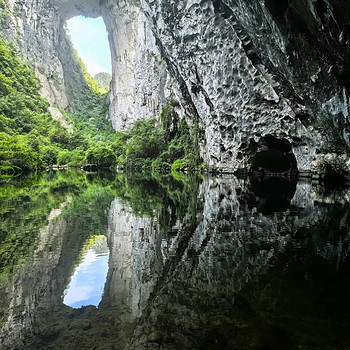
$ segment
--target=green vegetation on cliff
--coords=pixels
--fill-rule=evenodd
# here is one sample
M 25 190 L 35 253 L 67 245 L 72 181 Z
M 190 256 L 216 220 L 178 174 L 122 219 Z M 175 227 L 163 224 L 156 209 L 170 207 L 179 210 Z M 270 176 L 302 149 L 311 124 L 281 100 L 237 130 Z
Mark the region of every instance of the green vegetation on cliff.
M 79 166 L 94 164 L 100 167 L 109 167 L 118 164 L 130 170 L 160 173 L 170 173 L 170 171 L 193 171 L 200 163 L 198 142 L 199 138 L 199 129 L 196 124 L 190 128 L 184 119 L 179 120 L 170 102 L 164 106 L 160 116 L 161 125 L 156 125 L 156 120 L 139 120 L 125 133 L 115 133 L 107 116 L 108 112 L 107 96 L 99 91 L 97 84 L 88 74 L 82 62 L 72 47 L 74 67 L 79 72 L 78 76 L 84 87 L 84 96 L 79 96 L 78 102 L 66 111 L 61 111 L 65 117 L 73 126 L 73 132 L 69 132 L 58 121 L 53 120 L 48 110 L 49 103 L 39 95 L 39 81 L 27 63 L 18 58 L 13 47 L 0 39 L 0 176 L 11 176 L 40 169 L 44 167 L 57 164 L 62 165 Z
M 161 125 L 156 125 L 156 120 L 147 120 L 143 119 L 139 120 L 125 133 L 118 133 L 114 142 L 112 148 L 116 156 L 116 162 L 131 170 L 157 173 L 166 174 L 171 172 L 188 171 L 192 172 L 201 167 L 201 160 L 199 152 L 199 146 L 200 130 L 197 124 L 190 127 L 184 118 L 178 121 L 172 107 L 167 103 L 163 108 L 161 115 Z
M 88 83 L 90 90 L 86 97 L 86 101 L 80 109 L 71 109 L 66 117 L 74 126 L 74 132 L 70 133 L 57 121 L 53 120 L 48 110 L 49 103 L 39 95 L 39 81 L 27 63 L 18 58 L 13 47 L 0 39 L 0 175 L 9 176 L 25 172 L 34 171 L 48 165 L 59 164 L 82 165 L 91 162 L 91 155 L 96 147 L 102 146 L 106 147 L 113 142 L 115 133 L 110 122 L 107 118 L 107 112 L 108 108 L 106 95 L 99 92 L 96 82 L 91 79 Z M 105 162 L 101 165 L 111 165 L 115 162 L 113 158 L 109 164 Z
M 105 92 L 105 93 L 109 91 L 109 86 L 112 78 L 110 74 L 103 72 L 99 72 L 101 73 L 96 74 L 93 78 L 97 84 L 98 87 L 101 92 Z
M 0 171 L 8 173 L 14 173 L 20 171 L 27 171 L 36 169 L 45 163 L 49 151 L 48 147 L 51 143 L 49 136 L 52 129 L 63 131 L 63 129 L 58 122 L 52 119 L 48 110 L 48 103 L 38 94 L 39 82 L 35 75 L 28 65 L 16 57 L 13 49 L 3 41 L 0 40 L 0 153 Z

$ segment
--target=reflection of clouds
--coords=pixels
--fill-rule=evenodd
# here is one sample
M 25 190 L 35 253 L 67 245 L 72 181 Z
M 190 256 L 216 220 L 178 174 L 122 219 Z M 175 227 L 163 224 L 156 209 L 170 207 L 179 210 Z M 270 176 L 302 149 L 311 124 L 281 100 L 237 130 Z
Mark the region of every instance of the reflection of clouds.
M 94 250 L 95 247 L 91 247 L 86 253 L 81 264 L 76 269 L 67 288 L 64 293 L 64 299 L 63 301 L 66 305 L 77 308 L 86 305 L 98 305 L 102 298 L 105 283 L 108 270 L 108 252 L 104 254 L 96 254 Z

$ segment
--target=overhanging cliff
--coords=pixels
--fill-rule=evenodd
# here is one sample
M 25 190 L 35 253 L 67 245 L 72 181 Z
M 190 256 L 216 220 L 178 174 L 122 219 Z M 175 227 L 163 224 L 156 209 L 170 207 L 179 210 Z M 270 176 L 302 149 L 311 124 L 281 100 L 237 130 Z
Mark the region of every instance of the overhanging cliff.
M 350 69 L 347 64 L 350 55 L 349 26 L 350 11 L 344 0 L 276 0 L 217 0 L 176 2 L 171 0 L 82 1 L 78 0 L 25 1 L 9 1 L 10 19 L 3 29 L 7 37 L 16 41 L 26 59 L 32 60 L 42 84 L 42 92 L 50 102 L 64 108 L 73 103 L 69 90 L 85 91 L 72 71 L 72 58 L 65 39 L 64 23 L 67 19 L 77 15 L 96 17 L 102 15 L 109 33 L 113 71 L 110 95 L 110 117 L 116 130 L 126 130 L 136 119 L 156 117 L 167 99 L 177 100 L 177 113 L 187 116 L 188 122 L 197 122 L 204 131 L 200 144 L 202 157 L 207 165 L 232 170 L 240 169 L 283 173 L 316 170 L 325 162 L 334 163 L 348 171 L 349 126 L 348 121 Z M 283 165 L 275 168 L 275 162 Z

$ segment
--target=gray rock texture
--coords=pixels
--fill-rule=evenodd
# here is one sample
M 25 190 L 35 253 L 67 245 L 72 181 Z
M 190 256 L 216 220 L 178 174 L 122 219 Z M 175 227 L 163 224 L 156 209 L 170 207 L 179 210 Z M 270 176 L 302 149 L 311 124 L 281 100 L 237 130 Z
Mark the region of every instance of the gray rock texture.
M 172 1 L 153 1 L 143 0 L 142 4 L 148 17 L 153 21 L 154 34 L 161 49 L 162 58 L 167 62 L 169 71 L 177 85 L 178 98 L 190 118 L 199 120 L 205 132 L 205 141 L 201 150 L 205 162 L 211 166 L 239 169 L 251 167 L 252 157 L 267 147 L 281 151 L 277 145 L 266 145 L 264 138 L 270 135 L 290 146 L 299 170 L 310 170 L 319 153 L 327 153 L 334 147 L 344 153 L 344 142 L 336 145 L 328 130 L 316 130 L 315 126 L 320 120 L 322 115 L 337 115 L 330 124 L 342 124 L 341 132 L 347 129 L 348 106 L 349 101 L 346 83 L 349 76 L 345 61 L 349 54 L 349 38 L 347 32 L 349 12 L 341 2 L 333 1 L 220 1 L 188 1 L 179 3 Z
M 198 123 L 204 133 L 199 147 L 204 161 L 208 166 L 230 170 L 263 170 L 269 172 L 288 173 L 295 171 L 317 171 L 320 163 L 331 154 L 342 159 L 344 169 L 349 171 L 348 156 L 350 127 L 348 122 L 349 106 L 349 71 L 350 43 L 349 35 L 350 11 L 344 0 L 256 0 L 193 0 L 178 2 L 172 0 L 72 1 L 63 0 L 33 1 L 11 0 L 9 4 L 11 13 L 10 21 L 2 28 L 7 37 L 15 41 L 26 59 L 31 60 L 42 83 L 42 93 L 52 105 L 56 104 L 62 108 L 83 102 L 84 83 L 72 73 L 77 71 L 72 58 L 72 51 L 65 38 L 64 24 L 67 19 L 77 15 L 96 17 L 103 15 L 109 35 L 113 72 L 110 94 L 110 117 L 116 130 L 125 131 L 136 119 L 157 117 L 166 100 L 177 100 L 178 114 L 184 115 L 190 123 Z M 271 163 L 285 164 L 277 169 Z

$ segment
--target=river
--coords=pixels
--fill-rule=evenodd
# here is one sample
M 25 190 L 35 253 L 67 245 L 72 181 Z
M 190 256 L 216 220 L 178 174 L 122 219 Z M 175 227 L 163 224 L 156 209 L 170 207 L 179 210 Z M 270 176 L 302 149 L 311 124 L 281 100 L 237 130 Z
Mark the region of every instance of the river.
M 350 187 L 328 189 L 316 183 L 275 177 L 251 178 L 197 176 L 149 177 L 106 172 L 89 173 L 68 169 L 0 183 L 0 350 L 41 349 L 261 349 L 350 349 L 350 267 L 349 263 L 350 225 Z

